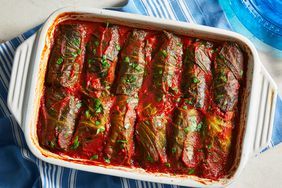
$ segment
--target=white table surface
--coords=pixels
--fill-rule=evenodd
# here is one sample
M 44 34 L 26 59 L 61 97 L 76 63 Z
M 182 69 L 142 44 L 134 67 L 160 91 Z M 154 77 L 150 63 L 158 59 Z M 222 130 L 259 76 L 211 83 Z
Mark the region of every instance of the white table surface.
M 116 6 L 124 2 L 122 0 L 47 0 L 0 0 L 0 42 L 6 41 L 35 26 L 36 26 L 44 21 L 50 13 L 60 7 L 75 5 L 81 5 L 97 7 L 110 6 L 108 5 Z M 268 151 L 255 158 L 250 159 L 242 173 L 236 182 L 228 187 L 237 188 L 237 187 L 244 188 L 262 188 L 269 187 L 273 188 L 278 187 L 282 187 L 282 144 Z M 282 60 L 273 59 L 264 53 L 260 53 L 262 61 L 276 82 L 279 88 L 279 92 L 282 93 Z

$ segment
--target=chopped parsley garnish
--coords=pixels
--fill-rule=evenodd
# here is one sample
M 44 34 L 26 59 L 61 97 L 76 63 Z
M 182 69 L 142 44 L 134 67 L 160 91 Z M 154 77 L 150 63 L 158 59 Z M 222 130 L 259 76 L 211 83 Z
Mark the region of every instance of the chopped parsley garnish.
M 192 100 L 186 99 L 185 98 L 185 103 L 191 105 L 193 104 Z
M 117 143 L 127 143 L 127 140 L 117 140 Z
M 124 62 L 129 63 L 130 61 L 130 59 L 127 55 L 124 59 Z
M 193 81 L 192 79 L 193 83 L 199 83 L 200 81 L 197 77 L 193 77 Z
M 93 64 L 94 60 L 92 59 L 88 59 L 87 62 L 88 60 L 88 64 Z
M 80 102 L 76 104 L 76 107 L 79 108 L 82 106 L 82 103 Z
M 126 83 L 132 83 L 136 81 L 137 80 L 136 76 L 132 75 L 128 75 L 126 79 L 125 80 Z
M 244 72 L 242 71 L 244 70 L 240 70 L 240 74 L 239 72 L 240 76 L 242 76 Z
M 227 82 L 227 78 L 225 74 L 221 74 L 219 78 L 221 80 L 225 83 Z
M 110 65 L 107 60 L 106 57 L 106 55 L 103 55 L 101 61 L 101 65 L 102 63 L 103 68 L 106 68 L 110 66 Z
M 94 111 L 97 113 L 101 113 L 103 110 L 103 106 L 100 100 L 101 99 L 94 99 Z
M 99 41 L 94 41 L 94 45 L 97 46 L 99 45 Z
M 62 57 L 61 57 L 57 59 L 56 64 L 60 65 L 61 63 L 62 65 L 63 59 Z
M 176 148 L 172 148 L 172 153 L 176 153 Z
M 163 50 L 160 50 L 160 54 L 165 58 L 168 56 L 167 51 Z
M 89 110 L 86 110 L 85 113 L 86 118 L 89 119 L 91 117 L 90 112 Z
M 162 97 L 158 97 L 157 100 L 158 102 L 162 101 Z
M 104 160 L 106 163 L 110 163 L 110 159 L 108 158 L 104 158 Z
M 49 142 L 51 148 L 54 148 L 55 147 L 55 143 L 52 141 Z
M 129 65 L 134 69 L 138 71 L 139 72 L 142 70 L 140 66 L 136 63 L 130 63 Z
M 190 129 L 189 127 L 185 127 L 184 130 L 185 133 L 188 133 Z
M 98 159 L 98 155 L 94 155 L 90 157 L 90 160 L 97 160 Z
M 200 122 L 197 126 L 197 131 L 200 131 L 203 125 L 203 122 Z
M 79 147 L 80 143 L 78 139 L 78 136 L 76 136 L 73 142 L 73 144 L 71 148 L 73 149 L 77 149 Z
M 120 45 L 116 44 L 115 46 L 116 50 L 120 51 L 121 49 Z
M 189 108 L 185 105 L 184 107 L 183 105 L 183 109 L 186 110 Z
M 95 125 L 100 125 L 102 123 L 100 121 L 96 120 L 95 123 Z
M 192 168 L 188 170 L 188 173 L 189 175 L 194 174 L 195 170 L 196 169 Z
M 152 163 L 154 162 L 154 159 L 149 155 L 148 154 L 147 159 L 148 161 Z
M 105 128 L 103 127 L 101 127 L 97 129 L 96 134 L 96 135 L 105 131 Z
M 79 55 L 75 52 L 71 52 L 71 54 L 74 58 L 78 56 Z
M 167 162 L 166 164 L 165 162 L 165 167 L 166 165 L 169 169 L 171 166 L 171 164 Z
M 179 42 L 178 41 L 177 46 L 181 47 L 182 45 L 183 44 Z
M 211 142 L 208 146 L 207 144 L 207 148 L 210 149 L 211 149 L 212 145 L 212 144 Z
M 221 54 L 219 54 L 220 59 L 224 59 L 224 56 Z
M 81 54 L 81 49 L 78 49 L 77 52 L 77 54 Z
M 173 91 L 178 92 L 178 88 L 176 87 L 172 88 Z
M 80 39 L 78 38 L 73 38 L 72 40 L 72 44 L 76 46 L 79 46 L 80 44 Z

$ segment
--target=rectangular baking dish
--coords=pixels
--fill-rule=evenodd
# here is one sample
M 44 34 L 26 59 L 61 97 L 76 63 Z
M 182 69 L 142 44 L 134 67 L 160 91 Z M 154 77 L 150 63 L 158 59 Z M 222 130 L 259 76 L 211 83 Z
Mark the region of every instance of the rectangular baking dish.
M 68 7 L 54 12 L 47 20 L 39 31 L 19 46 L 16 52 L 13 66 L 8 96 L 8 106 L 23 130 L 28 147 L 35 156 L 42 160 L 53 164 L 85 171 L 154 182 L 186 186 L 201 187 L 220 187 L 225 186 L 238 177 L 249 158 L 257 154 L 269 144 L 271 138 L 277 94 L 277 86 L 264 68 L 259 59 L 257 51 L 251 42 L 244 37 L 236 33 L 220 29 L 192 24 L 125 13 L 100 9 L 90 8 L 86 8 Z M 248 57 L 247 79 L 246 88 L 242 98 L 243 102 L 241 113 L 239 135 L 238 142 L 236 146 L 236 156 L 235 163 L 230 174 L 224 178 L 214 181 L 189 175 L 177 175 L 147 172 L 143 169 L 113 166 L 96 166 L 83 164 L 83 160 L 54 154 L 40 147 L 38 141 L 36 127 L 37 129 L 38 112 L 44 84 L 45 76 L 50 50 L 52 35 L 57 24 L 67 19 L 107 22 L 129 26 L 137 28 L 160 30 L 167 30 L 178 34 L 191 36 L 209 40 L 226 41 L 236 41 L 246 53 Z

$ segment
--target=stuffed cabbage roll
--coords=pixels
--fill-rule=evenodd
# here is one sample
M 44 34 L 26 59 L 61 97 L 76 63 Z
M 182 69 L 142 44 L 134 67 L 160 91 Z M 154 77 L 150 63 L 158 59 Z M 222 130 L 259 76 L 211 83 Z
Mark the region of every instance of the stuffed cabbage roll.
M 96 156 L 95 159 L 103 158 L 102 154 L 103 148 L 105 144 L 105 138 L 109 129 L 109 121 L 110 111 L 112 104 L 112 97 L 101 97 L 99 98 L 90 98 L 86 99 L 86 107 L 81 116 L 73 138 L 71 148 L 74 150 L 80 150 L 90 158 L 93 156 Z
M 83 26 L 79 24 L 64 24 L 59 26 L 58 33 L 54 39 L 54 43 L 50 57 L 48 65 L 48 70 L 47 74 L 46 79 L 47 84 L 66 87 L 71 88 L 80 82 L 81 73 L 83 64 L 83 60 L 84 60 L 82 55 L 83 51 L 83 37 L 85 34 L 85 30 Z
M 117 87 L 116 94 L 122 94 L 131 96 L 137 93 L 142 85 L 145 65 L 146 64 L 145 59 L 145 40 L 147 35 L 147 31 L 140 30 L 134 29 L 136 30 L 133 30 L 128 39 L 121 53 L 120 69 L 119 74 L 119 79 L 117 83 Z
M 113 82 L 115 78 L 115 70 L 118 58 L 118 55 L 121 48 L 119 40 L 120 40 L 119 27 L 117 26 L 109 26 L 99 25 L 91 36 L 90 40 L 87 45 L 86 50 L 86 58 L 85 67 L 86 74 L 84 82 L 84 86 L 87 94 L 91 96 L 98 96 L 99 92 L 104 91 L 109 91 Z
M 226 119 L 215 113 L 207 114 L 206 121 L 206 125 L 204 131 L 206 136 L 205 141 L 205 159 L 203 165 L 202 173 L 203 177 L 209 178 L 211 179 L 215 179 L 221 176 L 226 173 L 227 168 L 226 167 L 229 157 L 232 135 L 233 126 L 234 122 L 231 118 Z
M 214 91 L 214 98 L 215 102 L 221 111 L 226 112 L 234 110 L 237 104 L 239 92 L 240 82 L 242 78 L 243 74 L 243 54 L 241 50 L 236 43 L 224 43 L 217 56 L 214 62 L 214 85 L 213 83 Z
M 165 31 L 164 32 L 161 39 L 162 43 L 157 54 L 154 56 L 153 61 L 153 88 L 155 88 L 159 97 L 161 97 L 166 94 L 170 92 L 171 93 L 175 93 L 179 86 L 178 87 L 179 75 L 181 66 L 183 50 L 182 49 L 182 43 L 180 38 L 173 34 Z
M 239 94 L 239 89 L 243 74 L 243 54 L 237 44 L 231 43 L 224 43 L 216 56 L 214 63 L 214 74 L 213 72 L 214 81 L 213 85 L 214 89 L 214 103 L 212 107 L 208 112 L 206 116 L 206 124 L 205 133 L 206 137 L 205 141 L 206 149 L 206 154 L 203 169 L 203 176 L 213 179 L 217 178 L 225 173 L 229 155 L 231 150 L 230 147 L 231 146 L 232 132 L 235 122 L 234 117 L 236 116 L 238 109 L 237 105 Z
M 111 125 L 110 132 L 108 137 L 106 146 L 104 151 L 105 153 L 105 160 L 112 162 L 117 162 L 120 164 L 130 164 L 132 163 L 131 159 L 134 152 L 134 143 L 133 139 L 134 131 L 134 127 L 136 116 L 135 108 L 138 102 L 138 99 L 130 96 L 120 95 L 116 97 L 115 102 L 111 111 L 111 117 L 110 121 Z
M 182 85 L 182 89 L 184 97 L 188 100 L 190 105 L 194 106 L 197 108 L 203 108 L 207 101 L 208 97 L 207 97 L 210 85 L 211 79 L 211 57 L 213 49 L 212 48 L 213 44 L 209 42 L 199 41 L 188 46 L 185 53 L 183 67 Z
M 203 158 L 203 146 L 202 133 L 201 135 L 203 123 L 202 118 L 203 118 L 200 112 L 195 109 L 190 107 L 185 102 L 179 106 L 176 112 L 176 117 L 173 126 L 174 131 L 173 142 L 172 147 L 170 153 L 172 157 L 178 161 L 182 161 L 188 168 L 197 168 L 199 164 Z
M 51 149 L 57 149 L 68 150 L 71 143 L 71 141 L 74 131 L 77 118 L 82 104 L 80 98 L 72 94 L 67 90 L 63 88 L 55 88 L 51 87 L 51 88 L 47 87 L 45 90 L 45 98 L 41 101 L 40 116 L 39 123 L 41 126 L 40 135 L 40 144 L 47 147 Z
M 166 147 L 167 143 L 166 136 L 166 131 L 167 119 L 163 113 L 161 114 L 157 114 L 150 116 L 147 120 L 143 119 L 143 120 L 138 122 L 136 129 L 136 133 L 138 142 L 142 149 L 142 154 L 144 159 L 150 163 L 159 162 L 163 163 L 167 162 Z
M 141 93 L 144 95 L 141 99 L 137 109 L 138 119 L 135 131 L 136 137 L 141 155 L 140 158 L 142 158 L 142 163 L 163 163 L 167 162 L 167 158 L 166 149 L 167 145 L 166 132 L 167 131 L 166 127 L 168 123 L 168 115 L 172 108 L 170 106 L 172 105 L 167 102 L 162 100 L 158 100 L 158 98 L 154 91 L 149 93 Z

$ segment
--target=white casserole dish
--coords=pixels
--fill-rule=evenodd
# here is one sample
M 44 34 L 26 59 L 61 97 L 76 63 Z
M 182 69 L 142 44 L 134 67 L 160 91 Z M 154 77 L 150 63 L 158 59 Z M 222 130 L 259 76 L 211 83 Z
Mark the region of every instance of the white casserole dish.
M 238 177 L 249 158 L 257 154 L 269 144 L 272 132 L 277 93 L 277 87 L 259 60 L 257 52 L 252 43 L 244 37 L 236 33 L 220 29 L 180 22 L 118 12 L 92 8 L 64 8 L 53 13 L 47 20 L 40 30 L 18 47 L 15 56 L 12 72 L 8 96 L 8 105 L 24 133 L 27 144 L 29 148 L 35 156 L 44 161 L 61 166 L 92 172 L 148 181 L 170 184 L 198 187 L 220 187 L 228 184 Z M 112 166 L 102 166 L 84 165 L 82 160 L 74 159 L 67 156 L 59 156 L 44 149 L 39 146 L 37 135 L 37 120 L 40 103 L 50 49 L 52 35 L 56 24 L 67 19 L 74 19 L 96 21 L 102 21 L 136 27 L 145 28 L 156 30 L 166 30 L 171 31 L 177 34 L 193 36 L 205 39 L 224 41 L 235 41 L 246 51 L 248 58 L 248 65 L 246 89 L 242 98 L 243 102 L 241 113 L 239 137 L 237 145 L 236 159 L 230 175 L 217 181 L 213 181 L 193 176 L 188 176 L 145 172 L 143 169 Z

